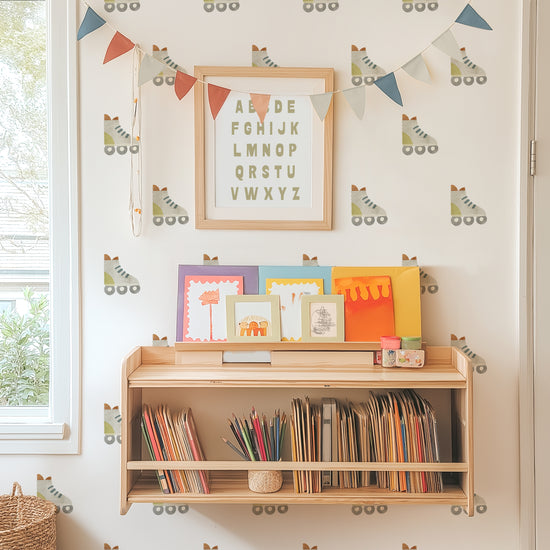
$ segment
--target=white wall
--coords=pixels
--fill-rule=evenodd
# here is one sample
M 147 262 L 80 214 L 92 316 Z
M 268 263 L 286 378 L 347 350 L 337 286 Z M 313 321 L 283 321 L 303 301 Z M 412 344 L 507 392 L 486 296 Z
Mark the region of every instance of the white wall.
M 433 77 L 432 87 L 416 81 L 401 71 L 397 75 L 404 102 L 402 109 L 373 87 L 368 89 L 365 119 L 358 120 L 340 94 L 335 97 L 334 228 L 332 232 L 259 232 L 195 231 L 191 225 L 155 227 L 152 223 L 151 185 L 167 186 L 172 199 L 194 212 L 193 94 L 178 102 L 171 87 L 143 86 L 144 235 L 132 238 L 127 214 L 129 158 L 103 154 L 103 115 L 120 116 L 122 126 L 129 129 L 131 100 L 131 53 L 102 66 L 103 55 L 113 33 L 105 26 L 80 42 L 80 101 L 81 123 L 83 343 L 83 439 L 81 456 L 0 457 L 0 486 L 7 488 L 17 478 L 29 494 L 35 491 L 36 474 L 51 475 L 55 486 L 73 501 L 74 512 L 58 517 L 59 548 L 95 549 L 106 543 L 128 550 L 202 548 L 204 542 L 224 550 L 302 549 L 302 542 L 326 550 L 344 548 L 401 549 L 402 543 L 424 550 L 479 548 L 517 549 L 519 524 L 517 392 L 518 367 L 517 290 L 520 27 L 520 0 L 501 6 L 487 0 L 476 0 L 474 6 L 494 28 L 492 33 L 455 24 L 453 31 L 458 41 L 488 74 L 488 84 L 454 87 L 449 82 L 449 57 L 433 47 L 424 52 Z M 452 515 L 448 506 L 391 506 L 386 514 L 352 516 L 349 506 L 292 506 L 287 514 L 253 516 L 250 506 L 195 506 L 186 515 L 154 516 L 150 505 L 134 505 L 127 516 L 119 516 L 119 446 L 103 443 L 103 403 L 120 403 L 120 359 L 135 345 L 150 345 L 152 332 L 174 341 L 176 304 L 176 268 L 179 263 L 201 263 L 203 253 L 220 256 L 221 264 L 299 264 L 303 253 L 318 255 L 321 265 L 401 265 L 401 255 L 418 256 L 419 262 L 439 282 L 439 292 L 422 297 L 423 335 L 430 344 L 449 345 L 451 333 L 466 337 L 471 348 L 486 359 L 487 373 L 475 375 L 475 486 L 489 510 L 472 518 Z M 337 12 L 305 14 L 301 0 L 243 0 L 238 12 L 205 13 L 202 0 L 143 0 L 139 11 L 107 14 L 99 0 L 90 4 L 119 30 L 150 52 L 153 43 L 168 47 L 171 57 L 191 73 L 194 65 L 250 65 L 251 45 L 267 46 L 271 57 L 278 65 L 335 67 L 337 89 L 350 87 L 350 46 L 366 46 L 370 57 L 387 70 L 395 69 L 421 51 L 455 19 L 465 0 L 444 0 L 436 12 L 404 14 L 400 0 L 342 0 Z M 354 227 L 350 221 L 350 185 L 366 186 L 369 196 L 389 213 L 388 224 Z M 141 281 L 138 295 L 106 296 L 102 282 L 103 254 L 120 257 L 122 266 Z M 438 140 L 438 154 L 406 157 L 401 151 L 401 115 L 417 116 L 421 127 Z M 487 224 L 455 227 L 450 223 L 450 184 L 466 188 L 469 197 L 487 211 Z

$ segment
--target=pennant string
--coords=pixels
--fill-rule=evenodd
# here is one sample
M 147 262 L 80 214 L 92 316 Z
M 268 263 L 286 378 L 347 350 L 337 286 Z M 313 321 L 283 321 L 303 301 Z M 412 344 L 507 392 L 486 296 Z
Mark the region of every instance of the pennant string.
M 433 45 L 432 43 L 448 31 L 455 25 L 458 23 L 457 19 L 467 6 L 471 4 L 472 0 L 468 0 L 455 19 L 441 32 L 423 49 L 392 71 L 388 71 L 387 74 L 394 73 L 400 70 L 417 56 L 422 55 Z M 295 93 L 291 94 L 270 94 L 274 97 L 309 97 L 316 94 L 300 93 Z M 248 95 L 251 93 L 267 93 L 265 92 L 254 92 L 250 90 L 245 91 L 236 89 L 231 89 L 231 92 L 239 94 Z M 113 31 L 118 32 L 116 28 L 107 21 L 105 24 Z M 209 82 L 198 78 L 197 81 L 204 85 L 212 84 Z M 86 0 L 80 0 L 86 7 L 91 7 Z M 342 93 L 345 89 L 338 89 L 333 91 L 333 93 Z M 144 55 L 147 53 L 138 46 L 135 47 Z M 363 85 L 356 87 L 367 87 L 364 83 Z
M 131 117 L 130 143 L 130 180 L 129 209 L 131 227 L 133 236 L 138 238 L 142 233 L 143 204 L 142 181 L 142 154 L 141 131 L 141 88 L 137 83 L 138 73 L 142 58 L 142 50 L 136 45 L 133 52 L 132 89 L 132 95 L 133 101 Z M 132 153 L 131 147 L 134 143 L 136 139 L 138 148 L 137 153 Z M 136 160 L 133 159 L 137 156 Z

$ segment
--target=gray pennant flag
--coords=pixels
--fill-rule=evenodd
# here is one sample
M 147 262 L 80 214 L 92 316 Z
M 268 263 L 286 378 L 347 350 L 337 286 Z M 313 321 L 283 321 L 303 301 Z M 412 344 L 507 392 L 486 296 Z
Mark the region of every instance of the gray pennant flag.
M 161 72 L 167 68 L 164 63 L 154 58 L 150 54 L 145 54 L 141 62 L 140 67 L 138 79 L 138 86 L 141 86 L 147 82 L 151 80 Z
M 343 94 L 346 99 L 358 118 L 361 119 L 363 118 L 365 109 L 365 98 L 366 100 L 365 86 L 359 86 L 343 90 Z
M 327 93 L 311 95 L 310 98 L 311 102 L 321 121 L 324 121 L 330 106 L 333 94 L 333 92 L 327 92 Z

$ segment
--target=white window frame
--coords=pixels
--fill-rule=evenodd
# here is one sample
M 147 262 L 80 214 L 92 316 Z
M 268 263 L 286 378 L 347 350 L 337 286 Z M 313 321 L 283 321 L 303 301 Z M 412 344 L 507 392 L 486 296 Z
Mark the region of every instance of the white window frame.
M 78 3 L 73 0 L 46 0 L 48 22 L 48 133 L 50 201 L 50 233 L 51 239 L 50 274 L 50 324 L 51 330 L 50 365 L 50 408 L 5 408 L 0 412 L 0 454 L 80 454 L 80 383 L 81 379 L 80 314 L 78 152 L 78 105 L 76 40 Z

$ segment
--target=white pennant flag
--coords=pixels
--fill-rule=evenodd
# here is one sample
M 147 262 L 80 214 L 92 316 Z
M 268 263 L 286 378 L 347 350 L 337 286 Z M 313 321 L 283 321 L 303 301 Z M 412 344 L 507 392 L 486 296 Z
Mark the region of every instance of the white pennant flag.
M 151 80 L 161 72 L 168 67 L 162 62 L 154 58 L 150 54 L 145 54 L 142 60 L 140 67 L 138 79 L 138 86 L 141 86 L 145 83 Z
M 330 106 L 333 94 L 333 92 L 327 92 L 327 93 L 311 95 L 310 98 L 311 102 L 321 121 L 324 121 Z
M 401 67 L 410 75 L 410 76 L 418 80 L 431 84 L 431 77 L 427 66 L 421 54 L 420 54 Z
M 431 43 L 450 57 L 456 59 L 461 59 L 462 57 L 459 46 L 455 38 L 450 29 L 449 29 Z
M 363 118 L 365 109 L 365 86 L 360 86 L 343 90 L 343 94 L 346 99 L 358 118 L 361 119 Z

